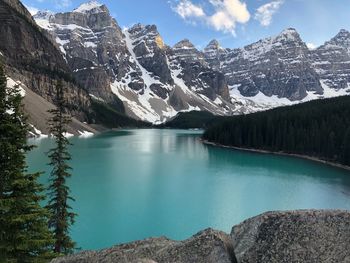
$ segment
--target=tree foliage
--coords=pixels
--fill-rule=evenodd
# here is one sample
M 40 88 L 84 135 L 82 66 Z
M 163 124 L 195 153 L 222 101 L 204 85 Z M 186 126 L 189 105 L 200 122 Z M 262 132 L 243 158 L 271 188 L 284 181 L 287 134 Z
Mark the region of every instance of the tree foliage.
M 37 182 L 40 173 L 28 174 L 25 159 L 25 155 L 32 147 L 27 145 L 27 140 L 28 128 L 21 103 L 22 99 L 18 87 L 11 88 L 7 88 L 7 81 L 2 67 L 0 65 L 0 174 L 0 262 L 16 262 L 20 263 L 33 262 L 46 262 L 53 257 L 52 248 L 54 241 L 53 237 L 48 228 L 48 219 L 49 215 L 48 211 L 40 206 L 40 202 L 44 200 L 44 196 L 40 193 L 44 190 L 42 185 Z
M 52 215 L 49 221 L 49 226 L 52 230 L 56 241 L 55 242 L 54 251 L 57 253 L 69 254 L 75 249 L 75 244 L 69 236 L 69 230 L 74 221 L 75 214 L 70 210 L 72 210 L 68 202 L 75 200 L 70 196 L 70 190 L 67 184 L 67 179 L 71 176 L 70 172 L 71 168 L 68 163 L 71 159 L 71 156 L 68 151 L 68 146 L 71 144 L 65 136 L 67 132 L 67 124 L 72 120 L 65 112 L 64 88 L 61 82 L 58 82 L 56 89 L 56 94 L 55 103 L 57 108 L 50 110 L 52 116 L 49 121 L 50 132 L 54 137 L 56 146 L 49 151 L 50 164 L 52 167 L 49 190 L 49 196 L 50 198 L 47 207 L 51 214 Z
M 203 138 L 209 141 L 225 145 L 239 147 L 257 149 L 261 149 L 269 151 L 290 153 L 306 155 L 346 165 L 350 165 L 350 96 L 345 96 L 331 99 L 323 99 L 292 106 L 279 108 L 263 112 L 242 116 L 235 116 L 209 129 L 204 133 Z

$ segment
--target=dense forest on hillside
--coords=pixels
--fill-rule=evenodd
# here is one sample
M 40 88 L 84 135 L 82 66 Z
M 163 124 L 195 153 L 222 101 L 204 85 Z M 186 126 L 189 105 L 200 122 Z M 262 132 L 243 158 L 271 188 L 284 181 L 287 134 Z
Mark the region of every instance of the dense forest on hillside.
M 203 135 L 203 139 L 212 142 L 228 146 L 256 149 L 271 151 L 306 155 L 346 165 L 350 165 L 350 96 L 345 96 L 336 98 L 319 100 L 309 102 L 292 106 L 278 108 L 271 110 L 243 116 L 234 116 L 208 129 Z
M 129 127 L 136 128 L 142 128 L 151 127 L 151 124 L 146 122 L 134 119 L 124 114 L 117 111 L 107 104 L 92 100 L 92 105 L 93 113 L 90 117 L 94 119 L 98 124 L 101 124 L 109 128 Z
M 193 129 L 197 128 L 200 129 L 204 129 L 208 128 L 213 125 L 218 123 L 223 120 L 227 118 L 227 117 L 220 116 L 216 116 L 209 112 L 205 111 L 192 111 L 188 112 L 181 112 L 177 114 L 174 118 L 156 127 L 160 128 L 164 128 L 187 129 Z

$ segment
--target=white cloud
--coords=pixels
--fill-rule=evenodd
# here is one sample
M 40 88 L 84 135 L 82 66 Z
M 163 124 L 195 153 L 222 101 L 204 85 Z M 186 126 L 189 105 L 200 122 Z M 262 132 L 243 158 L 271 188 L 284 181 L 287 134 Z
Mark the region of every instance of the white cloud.
M 254 18 L 259 21 L 261 25 L 266 27 L 270 25 L 272 21 L 273 15 L 277 12 L 284 2 L 284 0 L 276 0 L 278 1 L 273 1 L 264 5 L 260 6 L 257 10 L 255 14 Z
M 185 19 L 189 17 L 201 17 L 205 16 L 204 10 L 200 6 L 196 5 L 191 2 L 187 0 L 184 0 L 180 2 L 174 9 L 183 19 Z
M 180 0 L 178 4 L 173 8 L 175 12 L 179 14 L 182 18 L 191 23 L 198 20 L 203 22 L 218 31 L 229 32 L 235 34 L 236 23 L 240 23 L 243 24 L 248 22 L 250 19 L 250 14 L 245 3 L 240 0 L 208 0 L 214 10 L 211 14 L 207 14 L 201 6 L 193 4 L 190 0 Z
M 317 47 L 317 45 L 313 43 L 308 43 L 306 44 L 309 49 L 312 50 L 316 49 Z

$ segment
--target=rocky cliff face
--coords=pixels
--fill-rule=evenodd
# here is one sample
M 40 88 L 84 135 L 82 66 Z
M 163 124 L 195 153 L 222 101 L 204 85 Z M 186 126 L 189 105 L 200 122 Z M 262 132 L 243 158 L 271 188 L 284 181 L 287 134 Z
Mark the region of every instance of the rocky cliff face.
M 138 24 L 127 30 L 122 31 L 115 20 L 111 17 L 107 8 L 94 0 L 70 12 L 61 14 L 53 14 L 41 12 L 35 15 L 35 19 L 40 26 L 49 31 L 58 44 L 78 82 L 86 88 L 94 96 L 111 104 L 118 97 L 123 103 L 126 111 L 130 116 L 153 122 L 163 121 L 170 117 L 175 116 L 179 111 L 200 110 L 207 110 L 217 114 L 231 114 L 235 112 L 239 113 L 242 106 L 231 101 L 225 76 L 221 73 L 210 68 L 204 57 L 203 53 L 197 50 L 188 40 L 183 41 L 171 48 L 164 44 L 156 26 Z
M 117 23 L 110 15 L 106 6 L 91 2 L 90 4 L 85 4 L 74 10 L 74 12 L 53 14 L 48 12 L 40 12 L 34 16 L 39 26 L 50 32 L 57 43 L 77 81 L 87 90 L 96 97 L 109 103 L 115 103 L 117 99 L 110 89 L 110 84 L 115 80 L 119 80 L 125 76 L 127 67 L 135 69 L 136 65 L 130 62 L 130 55 L 123 40 L 124 35 Z
M 282 105 L 287 105 L 307 100 L 347 94 L 350 88 L 349 44 L 350 34 L 344 29 L 334 38 L 316 50 L 309 50 L 295 29 L 291 28 L 285 30 L 276 36 L 264 39 L 245 47 L 233 50 L 222 48 L 217 40 L 212 40 L 203 51 L 197 50 L 188 38 L 170 47 L 165 44 L 155 25 L 146 25 L 137 24 L 129 29 L 122 31 L 115 20 L 111 17 L 106 6 L 92 0 L 71 12 L 60 14 L 38 13 L 35 18 L 38 24 L 49 31 L 60 47 L 78 82 L 94 96 L 108 103 L 118 105 L 119 99 L 123 102 L 126 113 L 133 117 L 154 122 L 164 121 L 181 111 L 198 110 L 207 110 L 213 113 L 228 115 L 252 112 Z
M 173 241 L 166 238 L 153 238 L 113 247 L 109 249 L 98 251 L 86 251 L 79 254 L 53 260 L 52 263 L 85 263 L 102 262 L 106 263 L 113 262 L 139 262 L 150 263 L 154 262 L 199 263 L 237 263 L 243 263 L 300 262 L 315 262 L 319 263 L 342 262 L 350 262 L 350 213 L 345 211 L 331 211 L 306 210 L 302 211 L 269 212 L 247 220 L 233 228 L 230 236 L 222 232 L 208 229 L 201 232 L 187 240 L 179 242 Z
M 345 30 L 341 30 L 336 36 L 326 43 L 315 50 L 311 52 L 311 56 L 312 64 L 318 74 L 320 79 L 322 83 L 334 90 L 350 89 L 350 32 Z
M 54 88 L 58 80 L 62 81 L 65 87 L 67 87 L 66 98 L 68 103 L 67 110 L 81 121 L 87 121 L 91 108 L 91 100 L 87 93 L 76 85 L 70 74 L 69 68 L 56 45 L 48 35 L 35 23 L 30 14 L 19 1 L 15 0 L 0 1 L 0 21 L 1 25 L 0 30 L 0 45 L 1 59 L 5 65 L 6 72 L 10 78 L 33 91 L 49 102 L 53 102 L 54 92 Z M 44 120 L 41 125 L 40 129 L 46 129 Z
M 17 75 L 25 75 L 24 81 L 26 85 L 48 100 L 53 96 L 50 88 L 56 79 L 63 79 L 73 92 L 69 97 L 71 104 L 88 111 L 90 107 L 89 94 L 96 100 L 107 104 L 116 110 L 135 118 L 157 123 L 162 122 L 174 116 L 180 111 L 203 110 L 222 115 L 242 114 L 324 97 L 329 97 L 350 94 L 350 33 L 344 30 L 316 50 L 309 50 L 295 29 L 286 29 L 277 36 L 264 39 L 242 48 L 236 49 L 223 49 L 216 40 L 211 41 L 203 51 L 197 50 L 193 44 L 187 39 L 181 41 L 172 47 L 166 45 L 155 25 L 144 25 L 138 24 L 126 30 L 122 30 L 105 5 L 92 1 L 82 5 L 71 12 L 54 14 L 49 12 L 38 12 L 33 18 L 19 1 L 3 0 L 0 16 L 4 24 L 0 32 L 8 41 L 0 43 L 0 49 L 8 64 L 17 70 Z M 81 91 L 74 82 L 72 76 L 78 85 L 89 92 Z M 73 110 L 83 119 L 85 115 Z M 45 86 L 45 79 L 50 83 Z
M 251 97 L 258 95 L 260 92 L 269 97 L 274 95 L 280 98 L 287 98 L 292 101 L 301 100 L 306 97 L 308 91 L 316 92 L 322 95 L 322 88 L 317 74 L 309 61 L 309 51 L 306 45 L 301 39 L 295 29 L 286 29 L 278 36 L 265 39 L 240 49 L 231 50 L 217 55 L 220 64 L 218 67 L 218 61 L 213 61 L 211 57 L 213 52 L 207 53 L 208 61 L 212 66 L 217 68 L 225 74 L 232 89 L 238 88 L 239 92 L 244 96 Z

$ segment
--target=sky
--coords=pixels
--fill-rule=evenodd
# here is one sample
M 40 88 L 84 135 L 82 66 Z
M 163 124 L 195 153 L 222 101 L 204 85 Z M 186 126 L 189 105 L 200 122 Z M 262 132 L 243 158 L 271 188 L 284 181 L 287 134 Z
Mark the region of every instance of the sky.
M 286 28 L 293 27 L 299 32 L 303 40 L 311 47 L 319 46 L 337 34 L 340 29 L 346 29 L 350 31 L 350 0 L 97 0 L 109 8 L 111 14 L 122 28 L 131 26 L 136 23 L 157 25 L 158 29 L 165 43 L 171 46 L 183 39 L 188 38 L 198 49 L 202 49 L 213 39 L 217 39 L 223 47 L 231 48 L 242 47 L 263 38 L 276 35 Z M 88 0 L 21 0 L 31 10 L 50 10 L 54 12 L 64 12 L 72 10 Z

